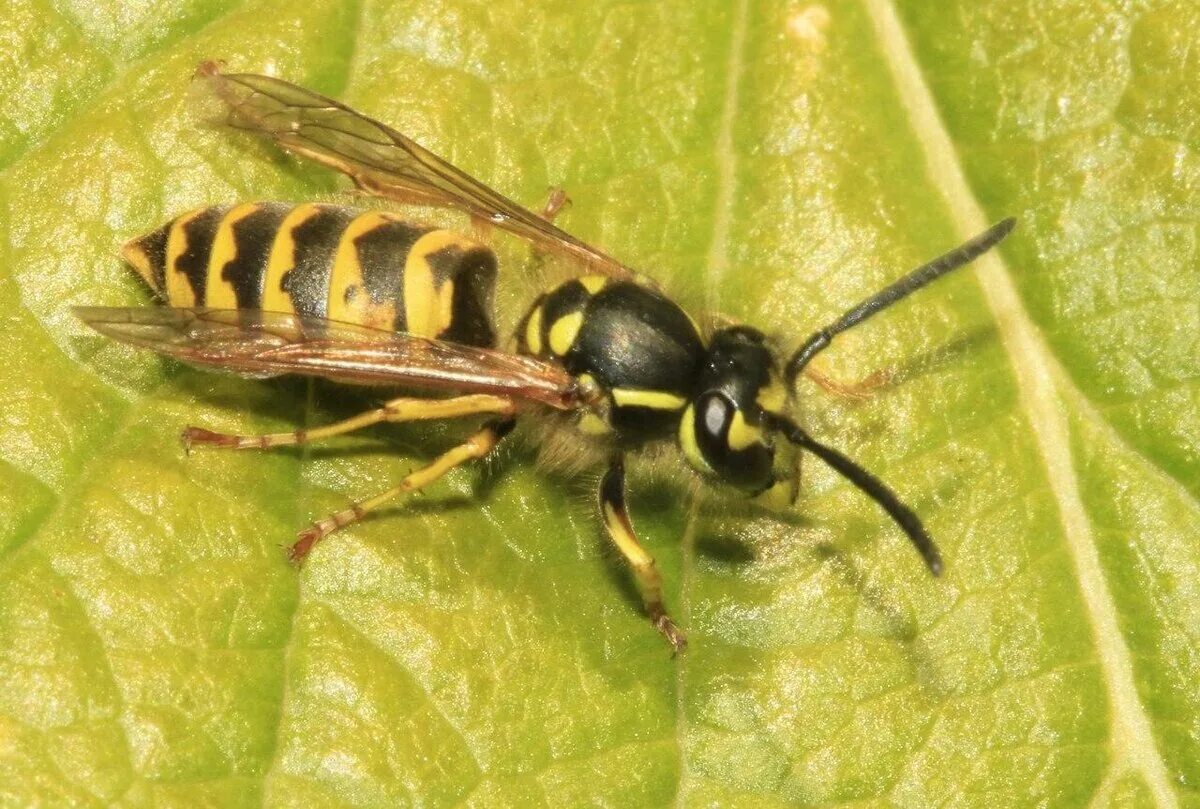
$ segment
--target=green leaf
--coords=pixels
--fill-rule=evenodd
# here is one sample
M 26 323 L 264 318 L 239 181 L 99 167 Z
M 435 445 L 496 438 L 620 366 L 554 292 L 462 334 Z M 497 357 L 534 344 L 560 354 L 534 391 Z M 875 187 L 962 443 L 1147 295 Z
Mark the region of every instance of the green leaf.
M 1200 274 L 1197 261 L 1200 10 L 1185 1 L 1003 3 L 998 0 L 590 3 L 174 0 L 156 4 L 13 0 L 0 23 L 0 251 L 0 388 L 0 805 L 529 806 L 611 805 L 1200 806 Z M 884 371 L 890 380 L 864 402 L 839 400 L 803 382 L 804 423 L 894 484 L 942 545 L 948 573 L 932 581 L 898 530 L 860 494 L 813 460 L 798 511 L 781 519 L 730 512 L 723 500 L 694 502 L 674 467 L 642 470 L 630 506 L 692 647 L 676 660 L 643 617 L 624 567 L 604 545 L 591 506 L 595 475 L 538 467 L 534 449 L 518 447 L 322 544 L 297 572 L 279 550 L 309 521 L 384 486 L 449 444 L 453 429 L 381 429 L 298 452 L 182 454 L 182 425 L 252 433 L 326 422 L 363 405 L 363 396 L 301 381 L 255 382 L 201 373 L 97 339 L 70 316 L 69 304 L 140 305 L 149 297 L 117 257 L 121 242 L 194 205 L 259 198 L 331 198 L 341 186 L 327 173 L 194 123 L 187 78 L 201 58 L 273 73 L 336 96 L 398 127 L 516 199 L 539 205 L 549 185 L 564 185 L 574 201 L 564 226 L 669 283 L 687 305 L 756 323 L 787 347 L 876 288 L 1007 214 L 1021 225 L 1000 251 L 842 337 L 820 361 L 825 372 L 850 381 Z M 536 292 L 516 265 L 501 280 L 514 302 Z

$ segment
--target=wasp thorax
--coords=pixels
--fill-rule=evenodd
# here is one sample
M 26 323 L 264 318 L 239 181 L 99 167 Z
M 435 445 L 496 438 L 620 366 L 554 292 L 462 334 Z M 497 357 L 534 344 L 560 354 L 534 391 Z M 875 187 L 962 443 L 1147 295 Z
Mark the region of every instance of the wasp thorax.
M 774 446 L 765 428 L 765 414 L 780 412 L 787 398 L 772 356 L 761 333 L 748 327 L 739 326 L 718 331 L 712 339 L 698 380 L 697 393 L 686 409 L 680 424 L 680 443 L 690 464 L 699 471 L 752 493 L 760 492 L 774 483 Z
M 539 298 L 518 329 L 518 350 L 559 362 L 585 386 L 603 393 L 607 406 L 581 414 L 577 426 L 589 435 L 607 435 L 621 446 L 631 447 L 672 437 L 681 413 L 690 400 L 706 351 L 696 326 L 678 305 L 655 290 L 630 282 L 613 282 L 597 276 L 586 276 L 566 282 Z

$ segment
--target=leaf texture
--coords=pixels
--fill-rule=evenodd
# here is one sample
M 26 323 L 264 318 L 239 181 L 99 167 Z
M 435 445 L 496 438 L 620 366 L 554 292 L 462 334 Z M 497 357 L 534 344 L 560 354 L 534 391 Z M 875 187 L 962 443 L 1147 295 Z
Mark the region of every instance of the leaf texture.
M 0 387 L 0 742 L 2 805 L 425 806 L 1200 806 L 1200 274 L 1197 257 L 1200 12 L 1181 0 L 1130 3 L 861 0 L 846 2 L 631 2 L 174 0 L 155 4 L 16 0 L 0 25 L 0 252 Z M 689 653 L 675 660 L 641 614 L 627 574 L 603 544 L 591 505 L 595 476 L 542 467 L 521 447 L 323 543 L 297 572 L 280 550 L 310 520 L 387 485 L 452 441 L 454 428 L 386 428 L 311 449 L 183 456 L 177 437 L 184 424 L 241 432 L 288 430 L 348 415 L 365 400 L 332 386 L 205 375 L 91 336 L 69 314 L 70 305 L 134 306 L 150 301 L 118 256 L 120 243 L 195 205 L 253 199 L 338 199 L 330 174 L 195 123 L 187 78 L 206 57 L 288 78 L 369 112 L 530 207 L 558 184 L 574 199 L 563 226 L 665 282 L 687 306 L 758 324 L 785 348 L 902 272 L 1009 214 L 1021 225 L 1000 251 L 843 336 L 820 361 L 825 372 L 850 381 L 884 371 L 890 381 L 864 402 L 841 401 L 804 382 L 803 423 L 892 483 L 924 519 L 946 555 L 947 575 L 932 581 L 897 528 L 837 476 L 811 462 L 798 511 L 781 519 L 725 512 L 650 473 L 631 496 L 634 521 L 667 579 L 668 604 L 691 636 Z M 502 273 L 503 296 L 515 306 L 537 291 L 524 272 Z

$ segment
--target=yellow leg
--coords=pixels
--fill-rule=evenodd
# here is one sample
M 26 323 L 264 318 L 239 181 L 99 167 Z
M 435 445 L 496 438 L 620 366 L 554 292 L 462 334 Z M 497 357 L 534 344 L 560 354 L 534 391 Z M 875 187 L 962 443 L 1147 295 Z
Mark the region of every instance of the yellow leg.
M 885 371 L 877 371 L 860 382 L 843 382 L 821 372 L 810 364 L 804 368 L 803 373 L 825 391 L 841 397 L 858 400 L 869 398 L 877 389 L 887 384 L 891 379 L 891 375 Z
M 687 643 L 685 634 L 666 613 L 662 595 L 662 580 L 654 560 L 638 542 L 625 506 L 624 495 L 624 465 L 622 458 L 615 458 L 600 484 L 599 503 L 606 530 L 617 547 L 630 565 L 637 581 L 646 610 L 654 626 L 670 643 L 675 653 L 685 651 Z
M 514 424 L 511 420 L 490 424 L 469 437 L 466 441 L 444 453 L 426 466 L 407 475 L 399 484 L 372 497 L 356 502 L 347 508 L 329 515 L 300 532 L 289 552 L 289 559 L 298 563 L 308 554 L 315 543 L 342 527 L 362 519 L 365 515 L 398 496 L 420 490 L 439 479 L 452 469 L 468 461 L 483 458 L 494 448 Z
M 263 449 L 271 447 L 307 443 L 355 431 L 377 423 L 444 419 L 484 413 L 511 414 L 515 412 L 515 403 L 509 398 L 485 394 L 476 394 L 446 399 L 399 398 L 388 401 L 380 407 L 323 427 L 286 433 L 258 435 L 238 435 L 218 433 L 201 428 L 188 426 L 181 436 L 187 450 L 197 445 L 237 449 Z

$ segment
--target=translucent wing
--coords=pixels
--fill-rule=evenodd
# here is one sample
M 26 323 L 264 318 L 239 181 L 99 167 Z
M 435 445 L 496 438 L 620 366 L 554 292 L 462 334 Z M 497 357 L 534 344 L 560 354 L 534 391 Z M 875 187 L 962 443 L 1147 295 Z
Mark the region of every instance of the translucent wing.
M 345 173 L 366 193 L 404 202 L 416 202 L 455 208 L 537 244 L 541 248 L 573 258 L 589 270 L 622 280 L 634 277 L 633 271 L 616 260 L 581 241 L 475 179 L 402 134 L 338 102 L 282 80 L 258 74 L 223 74 L 215 62 L 204 62 L 197 73 L 198 80 L 207 82 L 214 96 L 223 104 L 223 123 L 269 137 L 285 149 Z
M 531 357 L 297 315 L 243 310 L 194 309 L 159 307 L 135 308 L 75 307 L 75 314 L 97 331 L 116 340 L 152 350 L 191 364 L 225 369 L 246 376 L 296 374 L 362 384 L 391 385 L 440 391 L 489 393 L 509 396 L 566 410 L 579 405 L 577 381 L 561 367 Z

